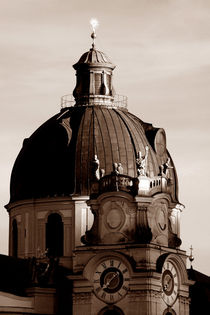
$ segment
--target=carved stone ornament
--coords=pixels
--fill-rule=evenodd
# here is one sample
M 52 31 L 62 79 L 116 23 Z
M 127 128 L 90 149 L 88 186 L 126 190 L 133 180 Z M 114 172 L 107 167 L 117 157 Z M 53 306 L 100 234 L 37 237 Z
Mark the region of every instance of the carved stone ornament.
M 191 304 L 190 303 L 190 299 L 186 297 L 179 295 L 179 299 L 180 303 L 187 305 Z
M 123 215 L 121 210 L 119 209 L 111 209 L 107 215 L 106 220 L 106 221 L 108 225 L 111 229 L 117 229 L 121 224 L 123 219 Z
M 116 201 L 117 202 L 111 201 L 109 201 L 105 203 L 102 208 L 105 215 L 105 222 L 108 228 L 113 230 L 120 229 L 123 225 L 125 222 L 125 215 L 123 209 L 124 211 L 125 204 L 124 202 Z
M 73 293 L 73 304 L 90 304 L 91 298 L 91 293 L 89 292 L 85 292 L 87 293 Z
M 161 297 L 161 293 L 160 291 L 150 290 L 137 290 L 133 291 L 129 291 L 128 296 L 130 302 L 135 302 L 143 300 L 145 301 L 145 298 L 154 298 L 159 300 Z
M 31 281 L 33 284 L 46 285 L 53 285 L 55 282 L 55 277 L 57 270 L 58 266 L 58 262 L 59 262 L 57 258 L 48 258 L 47 256 L 47 252 L 46 250 L 46 255 L 42 258 L 38 259 L 34 257 L 29 259 L 29 265 L 31 273 Z

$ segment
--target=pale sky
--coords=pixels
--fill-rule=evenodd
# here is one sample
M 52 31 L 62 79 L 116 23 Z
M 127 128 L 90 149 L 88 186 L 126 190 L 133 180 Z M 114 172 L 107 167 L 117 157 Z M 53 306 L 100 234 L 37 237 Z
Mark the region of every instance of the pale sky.
M 106 53 L 117 67 L 114 71 L 115 92 L 128 96 L 128 110 L 145 121 L 157 127 L 163 127 L 167 135 L 167 145 L 176 167 L 179 181 L 179 199 L 186 207 L 181 216 L 181 236 L 183 243 L 182 247 L 189 255 L 189 246 L 193 244 L 195 260 L 193 264 L 194 268 L 209 275 L 210 257 L 210 211 L 209 206 L 210 168 L 209 164 L 210 148 L 210 109 L 209 105 L 210 91 L 210 0 L 108 0 L 104 1 L 58 0 L 0 0 L 0 102 L 1 106 L 0 125 L 0 172 L 1 176 L 0 187 L 0 253 L 7 254 L 8 242 L 8 216 L 3 206 L 9 202 L 9 185 L 11 170 L 24 138 L 28 137 L 44 122 L 60 110 L 60 97 L 73 91 L 75 84 L 75 72 L 72 66 L 91 45 L 89 20 L 94 17 L 98 19 L 100 24 L 97 33 L 96 48 Z

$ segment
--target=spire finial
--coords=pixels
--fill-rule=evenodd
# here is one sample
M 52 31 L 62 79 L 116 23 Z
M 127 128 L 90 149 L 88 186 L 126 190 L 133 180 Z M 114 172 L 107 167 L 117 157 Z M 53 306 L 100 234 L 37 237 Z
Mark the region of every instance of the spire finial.
M 94 50 L 95 44 L 96 32 L 96 28 L 98 25 L 99 24 L 97 19 L 93 18 L 90 20 L 90 23 L 92 27 L 93 32 L 92 32 L 91 37 L 93 40 L 92 47 Z
M 188 257 L 190 261 L 191 265 L 191 269 L 192 267 L 192 263 L 194 260 L 193 252 L 193 248 L 191 244 L 190 251 L 190 256 Z

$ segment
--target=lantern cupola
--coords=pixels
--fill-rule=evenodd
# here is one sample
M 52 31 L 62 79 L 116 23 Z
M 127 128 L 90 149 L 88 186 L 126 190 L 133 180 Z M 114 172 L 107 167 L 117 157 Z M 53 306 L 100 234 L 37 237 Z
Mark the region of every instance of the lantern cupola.
M 99 105 L 112 106 L 114 98 L 114 89 L 112 83 L 112 71 L 114 70 L 115 66 L 104 53 L 100 51 L 95 48 L 95 41 L 96 35 L 94 30 L 91 36 L 93 40 L 92 48 L 87 52 L 82 55 L 77 63 L 72 66 L 76 71 L 77 80 L 75 90 L 74 88 L 73 95 L 76 102 L 76 106 L 88 106 Z

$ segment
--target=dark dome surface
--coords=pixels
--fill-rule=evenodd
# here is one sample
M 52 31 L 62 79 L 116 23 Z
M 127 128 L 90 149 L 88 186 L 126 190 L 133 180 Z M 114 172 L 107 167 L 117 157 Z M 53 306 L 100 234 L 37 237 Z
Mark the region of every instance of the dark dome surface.
M 10 202 L 25 199 L 76 194 L 83 195 L 90 195 L 90 183 L 92 168 L 92 163 L 95 153 L 100 161 L 100 168 L 104 169 L 105 175 L 110 174 L 113 170 L 113 163 L 121 163 L 123 168 L 124 174 L 133 177 L 137 177 L 136 160 L 137 152 L 140 151 L 145 155 L 145 147 L 149 145 L 148 168 L 148 172 L 150 176 L 157 176 L 160 171 L 159 166 L 164 163 L 168 155 L 167 151 L 162 157 L 158 157 L 153 146 L 154 139 L 157 129 L 143 122 L 138 118 L 125 110 L 113 108 L 108 108 L 104 106 L 86 106 L 76 107 L 67 108 L 51 118 L 33 133 L 30 138 L 24 140 L 23 146 L 15 162 L 11 177 L 11 197 Z M 173 188 L 172 199 L 176 199 L 177 193 L 176 171 L 174 167 L 173 176 Z

